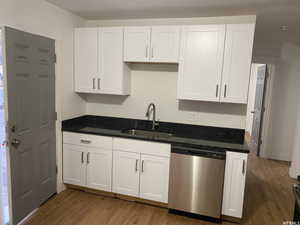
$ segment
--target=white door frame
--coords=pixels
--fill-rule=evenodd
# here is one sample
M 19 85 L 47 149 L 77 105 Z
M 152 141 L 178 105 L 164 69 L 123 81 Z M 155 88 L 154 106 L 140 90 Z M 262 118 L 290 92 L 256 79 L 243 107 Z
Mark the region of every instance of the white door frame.
M 252 62 L 253 63 L 262 64 L 266 64 L 267 66 L 268 73 L 267 82 L 265 89 L 265 96 L 264 103 L 265 111 L 262 118 L 263 124 L 261 131 L 261 137 L 262 143 L 260 147 L 260 157 L 264 158 L 268 158 L 267 151 L 269 140 L 270 118 L 271 117 L 272 99 L 273 94 L 275 70 L 278 63 L 277 62 L 281 59 L 277 57 L 269 57 L 259 56 L 255 57 L 254 55 Z
M 275 63 L 273 62 L 271 63 L 265 63 L 267 65 L 268 77 L 266 77 L 267 82 L 265 88 L 265 94 L 264 104 L 263 106 L 265 109 L 262 120 L 263 124 L 262 123 L 261 136 L 262 143 L 260 147 L 260 157 L 265 158 L 267 158 L 267 154 L 266 154 L 268 146 L 269 140 L 268 142 L 269 135 L 268 137 L 270 127 L 271 107 L 273 90 L 274 84 L 275 67 Z M 260 64 L 264 64 L 260 62 L 259 62 Z

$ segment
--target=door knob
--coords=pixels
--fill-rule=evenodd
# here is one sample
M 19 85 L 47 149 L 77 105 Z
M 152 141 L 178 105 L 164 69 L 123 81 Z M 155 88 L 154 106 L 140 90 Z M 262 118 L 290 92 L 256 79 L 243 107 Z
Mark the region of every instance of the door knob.
M 21 143 L 20 140 L 16 139 L 13 139 L 11 143 L 14 147 L 18 147 L 20 144 Z

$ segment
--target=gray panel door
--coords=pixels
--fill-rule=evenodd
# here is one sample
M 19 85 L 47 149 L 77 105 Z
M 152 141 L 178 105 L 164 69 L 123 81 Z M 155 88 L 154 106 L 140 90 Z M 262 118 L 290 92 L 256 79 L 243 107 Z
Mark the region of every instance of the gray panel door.
M 259 67 L 258 66 L 257 77 L 256 93 L 255 97 L 254 110 L 251 112 L 255 115 L 253 115 L 253 123 L 251 137 L 251 149 L 259 155 L 261 142 L 261 130 L 263 121 L 263 117 L 264 109 L 263 110 L 264 104 L 265 84 L 267 68 L 267 65 L 263 65 Z
M 4 31 L 7 77 L 8 117 L 8 132 L 11 172 L 12 194 L 13 224 L 16 224 L 56 192 L 56 160 L 55 137 L 55 66 L 54 62 L 55 50 L 55 44 L 54 40 L 5 27 Z

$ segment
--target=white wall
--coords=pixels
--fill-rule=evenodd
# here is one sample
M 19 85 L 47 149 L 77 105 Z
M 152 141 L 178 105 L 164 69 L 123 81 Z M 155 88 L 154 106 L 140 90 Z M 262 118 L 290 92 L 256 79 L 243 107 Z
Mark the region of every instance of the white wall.
M 246 113 L 247 109 L 246 105 L 213 103 L 194 101 L 180 101 L 176 100 L 177 85 L 178 65 L 150 64 L 131 64 L 132 88 L 132 94 L 128 97 L 109 96 L 97 95 L 87 95 L 87 114 L 110 116 L 145 119 L 145 112 L 148 104 L 153 102 L 157 105 L 158 111 L 158 118 L 163 121 L 188 123 L 193 124 L 224 127 L 239 128 L 245 129 L 246 123 Z M 108 26 L 167 25 L 198 24 L 236 23 L 255 23 L 256 16 L 242 16 L 238 17 L 223 17 L 168 19 L 141 19 L 89 21 L 85 25 L 90 27 L 97 26 Z
M 158 112 L 157 117 L 162 121 L 187 123 L 203 125 L 240 128 L 245 128 L 246 105 L 213 103 L 193 101 L 180 101 L 176 100 L 177 84 L 177 75 L 178 65 L 146 64 L 132 64 L 131 68 L 132 84 L 131 95 L 127 97 L 104 95 L 89 95 L 87 98 L 87 114 L 122 117 L 142 119 L 146 119 L 145 114 L 148 104 L 152 102 L 156 104 Z
M 295 143 L 296 135 L 296 121 L 299 116 L 299 112 L 298 108 L 300 96 L 299 86 L 300 82 L 300 65 L 299 61 L 300 57 L 300 45 L 291 44 L 290 42 L 283 45 L 281 59 L 276 63 L 275 68 L 273 91 L 271 105 L 271 110 L 267 142 L 265 151 L 260 153 L 264 157 L 281 160 L 291 161 L 293 145 Z
M 6 0 L 0 2 L 0 26 L 9 26 L 29 32 L 46 36 L 55 39 L 57 44 L 58 64 L 56 68 L 57 70 L 57 77 L 60 81 L 58 90 L 61 94 L 58 100 L 62 106 L 62 112 L 61 116 L 63 119 L 79 115 L 85 112 L 85 103 L 80 97 L 73 92 L 73 27 L 81 26 L 85 22 L 79 17 L 75 16 L 70 13 L 59 8 L 43 0 L 28 0 L 24 1 L 14 0 Z
M 81 115 L 85 113 L 85 101 L 79 96 L 73 92 L 73 27 L 82 26 L 84 20 L 52 5 L 43 0 L 28 0 L 24 1 L 16 0 L 6 0 L 0 2 L 0 26 L 9 26 L 29 32 L 49 37 L 56 40 L 56 51 L 58 59 L 56 67 L 56 106 L 58 114 L 57 129 L 57 148 L 58 180 L 58 191 L 62 190 L 62 158 L 61 135 L 61 120 Z

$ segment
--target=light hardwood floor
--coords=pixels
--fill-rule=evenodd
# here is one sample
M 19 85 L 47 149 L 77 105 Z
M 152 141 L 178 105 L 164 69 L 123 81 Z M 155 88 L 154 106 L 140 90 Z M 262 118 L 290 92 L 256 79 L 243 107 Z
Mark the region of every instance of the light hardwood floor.
M 31 219 L 25 225 L 209 225 L 213 223 L 198 220 L 175 215 L 168 214 L 167 209 L 160 208 L 133 202 L 105 197 L 69 189 L 56 196 L 43 205 Z M 293 212 L 294 200 L 292 189 L 292 184 L 296 181 L 288 177 L 288 163 L 258 158 L 250 153 L 248 166 L 246 189 L 245 206 L 244 217 L 240 224 L 251 225 L 282 225 L 283 221 L 287 221 L 291 220 Z M 233 224 L 228 222 L 221 223 L 226 225 Z

